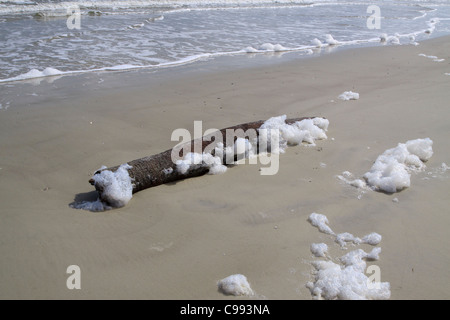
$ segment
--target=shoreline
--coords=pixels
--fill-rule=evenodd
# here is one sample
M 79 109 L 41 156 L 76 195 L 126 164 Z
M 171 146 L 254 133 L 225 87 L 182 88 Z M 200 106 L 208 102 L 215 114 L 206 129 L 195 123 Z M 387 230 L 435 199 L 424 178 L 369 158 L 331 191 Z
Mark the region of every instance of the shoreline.
M 300 51 L 293 51 L 258 53 L 246 53 L 225 55 L 198 59 L 191 62 L 153 68 L 144 67 L 135 69 L 115 70 L 77 71 L 64 74 L 46 76 L 20 80 L 0 82 L 0 91 L 2 95 L 0 110 L 9 108 L 15 105 L 21 106 L 34 104 L 39 98 L 48 99 L 75 99 L 79 94 L 73 87 L 78 87 L 80 92 L 88 91 L 92 94 L 102 95 L 119 90 L 143 90 L 149 86 L 159 86 L 163 83 L 167 83 L 174 80 L 187 81 L 191 78 L 215 73 L 244 72 L 264 68 L 272 69 L 282 65 L 286 66 L 304 62 L 339 55 L 344 55 L 348 52 L 360 50 L 380 50 L 380 54 L 384 48 L 397 47 L 407 48 L 416 46 L 412 44 L 382 44 L 368 42 L 364 44 L 332 45 L 313 49 L 314 53 L 310 55 Z M 448 38 L 448 34 L 432 37 L 419 43 L 418 47 L 422 44 Z M 16 101 L 19 96 L 20 100 Z
M 185 79 L 194 76 L 215 73 L 223 73 L 258 69 L 263 68 L 275 68 L 275 66 L 301 63 L 305 60 L 318 59 L 338 54 L 344 54 L 349 51 L 377 49 L 396 47 L 414 47 L 414 43 L 394 44 L 368 41 L 363 43 L 353 44 L 328 45 L 312 48 L 313 54 L 306 54 L 304 50 L 283 51 L 279 52 L 273 51 L 253 53 L 238 52 L 216 56 L 201 57 L 185 63 L 174 63 L 173 65 L 149 67 L 138 67 L 130 69 L 107 69 L 72 71 L 66 73 L 9 81 L 0 81 L 0 90 L 7 94 L 10 88 L 20 87 L 10 95 L 19 97 L 22 90 L 28 91 L 27 85 L 37 88 L 42 87 L 41 94 L 46 93 L 47 98 L 59 98 L 50 95 L 55 88 L 67 94 L 74 91 L 72 86 L 78 86 L 82 91 L 88 89 L 82 87 L 96 87 L 91 91 L 100 90 L 132 89 L 140 86 L 144 87 L 147 83 L 143 85 L 143 81 L 149 81 L 153 85 L 178 79 Z M 435 35 L 420 42 L 417 46 L 442 39 L 450 38 L 450 35 Z M 125 78 L 127 82 L 116 82 L 117 77 Z
M 217 292 L 217 281 L 235 273 L 245 274 L 258 298 L 310 300 L 311 295 L 305 284 L 311 280 L 311 242 L 328 242 L 334 259 L 345 253 L 306 220 L 313 211 L 326 215 L 335 232 L 349 232 L 358 236 L 376 232 L 382 235 L 380 261 L 372 262 L 381 268 L 381 280 L 391 284 L 391 299 L 448 299 L 449 285 L 441 280 L 449 278 L 450 255 L 446 247 L 449 237 L 446 227 L 450 221 L 446 211 L 449 172 L 438 172 L 442 163 L 449 165 L 447 92 L 450 68 L 450 40 L 448 36 L 422 42 L 417 46 L 372 47 L 340 50 L 332 54 L 249 68 L 227 69 L 227 58 L 199 62 L 163 72 L 130 72 L 73 76 L 35 86 L 29 84 L 2 88 L 11 99 L 9 108 L 0 110 L 0 189 L 1 227 L 0 298 L 9 299 L 240 299 Z M 319 141 L 315 147 L 290 147 L 280 158 L 280 172 L 273 177 L 259 176 L 259 166 L 244 165 L 231 168 L 223 175 L 200 177 L 141 191 L 123 208 L 96 214 L 70 208 L 73 201 L 95 200 L 96 194 L 87 181 L 101 165 L 112 166 L 167 150 L 177 143 L 170 140 L 172 131 L 178 128 L 193 130 L 194 120 L 203 120 L 203 130 L 265 119 L 283 114 L 289 117 L 322 116 L 330 120 L 327 140 Z M 432 138 L 434 154 L 428 162 L 426 171 L 412 175 L 410 188 L 392 195 L 375 192 L 362 192 L 341 182 L 336 176 L 347 170 L 359 176 L 368 170 L 380 153 L 408 140 L 427 137 Z M 67 290 L 67 267 L 76 264 L 81 267 L 81 290 Z M 343 102 L 337 98 L 344 91 L 359 92 L 360 100 Z M 445 61 L 437 62 L 427 56 L 435 56 Z
M 414 7 L 412 11 L 397 8 L 404 8 L 404 4 L 389 2 L 386 6 L 386 19 L 391 20 L 389 11 L 406 13 L 399 18 L 419 22 L 412 28 L 405 24 L 386 26 L 381 34 L 381 27 L 368 26 L 364 16 L 366 9 L 358 3 L 346 3 L 345 10 L 349 7 L 356 8 L 363 16 L 343 16 L 335 21 L 337 27 L 334 31 L 338 41 L 327 31 L 301 35 L 297 32 L 285 32 L 281 38 L 273 42 L 284 42 L 286 46 L 269 42 L 256 44 L 251 41 L 258 39 L 258 35 L 247 37 L 247 33 L 243 33 L 242 41 L 226 41 L 231 45 L 216 43 L 214 38 L 226 38 L 226 34 L 217 33 L 206 42 L 215 45 L 197 46 L 193 40 L 190 50 L 167 50 L 162 48 L 170 48 L 174 45 L 163 45 L 156 55 L 152 52 L 148 56 L 144 44 L 135 48 L 133 42 L 125 44 L 119 52 L 111 52 L 111 58 L 104 57 L 100 45 L 105 45 L 100 38 L 98 43 L 92 39 L 77 39 L 77 47 L 82 48 L 87 45 L 85 49 L 78 51 L 53 51 L 52 46 L 44 46 L 42 42 L 35 54 L 27 50 L 27 46 L 32 46 L 35 41 L 40 42 L 39 32 L 44 32 L 42 36 L 51 43 L 56 39 L 61 48 L 71 47 L 71 39 L 64 33 L 46 38 L 45 25 L 64 31 L 74 29 L 87 28 L 82 32 L 87 35 L 96 28 L 96 21 L 102 18 L 102 24 L 108 28 L 116 22 L 111 17 L 123 12 L 127 18 L 131 12 L 134 20 L 140 20 L 138 24 L 131 22 L 120 31 L 146 29 L 147 35 L 138 33 L 142 39 L 152 41 L 147 44 L 153 48 L 155 42 L 159 43 L 159 37 L 149 37 L 150 34 L 159 35 L 158 28 L 171 30 L 173 21 L 189 12 L 198 10 L 202 13 L 197 19 L 214 24 L 216 10 L 220 12 L 220 16 L 224 18 L 224 26 L 234 27 L 234 12 L 252 12 L 246 19 L 252 19 L 261 15 L 259 11 L 251 11 L 246 9 L 265 10 L 281 10 L 281 14 L 295 19 L 289 20 L 291 27 L 298 30 L 303 24 L 308 25 L 308 16 L 321 15 L 322 7 L 326 7 L 325 12 L 332 10 L 335 3 L 293 3 L 289 1 L 283 4 L 276 1 L 269 6 L 252 3 L 230 5 L 229 0 L 221 3 L 194 3 L 185 8 L 166 6 L 151 9 L 153 5 L 145 4 L 142 8 L 131 2 L 118 7 L 111 2 L 100 4 L 106 11 L 88 9 L 92 4 L 82 2 L 78 4 L 80 11 L 77 15 L 77 23 L 67 18 L 67 4 L 50 3 L 49 6 L 41 3 L 31 4 L 5 5 L 5 10 L 9 7 L 19 9 L 12 17 L 36 20 L 38 23 L 32 28 L 36 34 L 28 34 L 30 42 L 22 49 L 34 57 L 34 63 L 29 64 L 24 60 L 16 65 L 18 58 L 6 60 L 2 69 L 0 83 L 47 76 L 64 76 L 75 74 L 92 73 L 119 70 L 156 69 L 182 65 L 206 58 L 255 53 L 281 53 L 293 52 L 307 54 L 311 51 L 317 51 L 317 47 L 338 46 L 369 46 L 375 43 L 388 44 L 415 43 L 416 36 L 420 41 L 441 36 L 450 33 L 444 22 L 441 30 L 435 26 L 440 23 L 441 19 L 430 12 L 441 12 L 439 5 L 439 10 L 426 7 Z M 363 32 L 353 32 L 346 35 L 347 24 L 368 29 Z M 131 55 L 134 59 L 114 59 L 122 54 Z M 15 52 L 5 49 L 5 57 L 13 57 Z M 124 33 L 121 37 L 125 39 L 132 38 L 134 42 L 140 40 Z M 75 52 L 85 52 L 89 46 L 89 58 Z M 264 27 L 270 32 L 271 24 L 264 23 Z M 9 34 L 14 30 L 9 30 L 5 24 L 5 34 Z M 445 14 L 446 6 L 444 6 L 442 21 L 446 21 Z M 317 31 L 322 27 L 320 22 L 313 29 Z M 41 49 L 49 54 L 40 55 Z M 296 9 L 292 15 L 285 13 Z M 188 33 L 185 38 L 192 40 Z M 6 21 L 9 15 L 4 12 Z M 342 19 L 350 20 L 343 24 Z M 169 19 L 165 20 L 164 13 Z M 129 52 L 128 47 L 134 48 Z M 171 17 L 176 14 L 176 19 Z M 204 15 L 205 10 L 209 13 Z

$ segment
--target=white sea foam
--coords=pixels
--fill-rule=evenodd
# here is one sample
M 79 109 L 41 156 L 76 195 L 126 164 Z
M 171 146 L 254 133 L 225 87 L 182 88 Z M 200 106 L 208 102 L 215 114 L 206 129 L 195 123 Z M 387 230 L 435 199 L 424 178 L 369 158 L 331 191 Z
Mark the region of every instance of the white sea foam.
M 387 150 L 377 158 L 370 171 L 364 174 L 367 184 L 376 190 L 384 191 L 390 193 L 394 193 L 410 186 L 410 172 L 423 170 L 425 166 L 424 162 L 428 161 L 433 154 L 432 146 L 433 144 L 432 139 L 426 138 L 407 141 L 406 143 L 400 143 L 397 147 Z
M 319 229 L 319 231 L 324 233 L 335 237 L 335 242 L 339 244 L 341 247 L 346 248 L 347 243 L 351 243 L 355 245 L 358 245 L 362 243 L 367 244 L 374 245 L 378 245 L 381 241 L 382 237 L 377 233 L 373 232 L 367 235 L 365 235 L 362 239 L 353 235 L 353 234 L 346 232 L 337 234 L 330 228 L 328 219 L 325 215 L 317 213 L 311 213 L 308 220 L 311 224 Z
M 349 185 L 357 188 L 364 191 L 364 190 L 368 190 L 371 189 L 367 187 L 366 181 L 362 179 L 356 178 L 354 176 L 351 172 L 347 171 L 345 171 L 341 174 L 343 175 L 337 175 L 337 178 Z
M 311 253 L 316 257 L 324 257 L 327 255 L 328 251 L 328 246 L 324 243 L 312 243 L 310 247 Z
M 377 233 L 372 233 L 364 236 L 362 239 L 353 235 L 353 234 L 346 232 L 338 234 L 336 236 L 335 242 L 339 244 L 341 247 L 345 248 L 348 242 L 354 245 L 360 245 L 361 243 L 373 245 L 377 245 L 381 242 L 382 236 Z
M 419 56 L 425 57 L 431 59 L 437 59 L 437 56 L 426 55 L 424 54 L 419 54 Z
M 396 44 L 400 44 L 400 40 L 398 36 L 389 36 L 386 40 L 387 43 Z
M 190 171 L 203 167 L 209 169 L 208 173 L 213 175 L 225 173 L 227 171 L 227 167 L 222 164 L 222 160 L 220 157 L 207 153 L 199 154 L 201 153 L 194 153 L 190 152 L 184 156 L 183 160 L 177 160 L 176 165 L 177 171 L 182 174 L 186 174 Z
M 380 259 L 379 256 L 381 252 L 381 248 L 379 247 L 375 247 L 377 248 L 373 248 L 370 253 L 366 254 L 365 258 L 369 260 L 378 260 Z
M 289 124 L 286 123 L 286 115 L 274 117 L 267 120 L 258 128 L 259 132 L 258 138 L 250 140 L 239 137 L 234 141 L 232 145 L 225 146 L 222 142 L 218 142 L 213 153 L 201 153 L 189 152 L 181 159 L 175 161 L 177 172 L 184 175 L 193 170 L 204 168 L 208 168 L 208 173 L 213 175 L 225 173 L 229 164 L 240 164 L 243 159 L 253 158 L 258 156 L 257 151 L 259 147 L 259 153 L 282 153 L 288 145 L 297 145 L 304 142 L 308 144 L 315 145 L 315 141 L 327 138 L 325 132 L 328 128 L 330 122 L 326 119 L 320 118 L 306 119 Z M 278 145 L 271 145 L 273 141 L 278 141 Z M 275 138 L 270 135 L 275 133 L 279 136 Z
M 13 77 L 4 79 L 0 79 L 0 83 L 8 82 L 21 81 L 39 78 L 50 77 L 63 76 L 84 73 L 99 72 L 112 71 L 110 72 L 119 71 L 125 71 L 139 69 L 165 68 L 170 67 L 174 67 L 191 63 L 203 59 L 244 53 L 241 51 L 210 53 L 194 55 L 174 61 L 168 62 L 164 62 L 157 64 L 142 65 L 124 64 L 99 68 L 68 71 L 61 71 L 51 67 L 45 68 L 42 72 L 36 69 L 33 69 L 23 74 Z
M 311 244 L 311 251 L 317 258 L 324 258 L 327 260 L 320 260 L 312 261 L 313 271 L 313 281 L 308 282 L 306 286 L 310 291 L 314 299 L 341 300 L 389 299 L 391 294 L 389 282 L 372 282 L 370 278 L 365 275 L 367 264 L 365 260 L 378 260 L 382 249 L 378 247 L 374 248 L 368 253 L 361 249 L 356 249 L 347 253 L 333 262 L 328 255 L 328 248 L 325 243 L 315 244 Z M 379 244 L 381 240 L 381 236 L 375 232 L 364 236 L 362 240 L 347 232 L 337 234 L 334 240 L 344 246 L 348 242 L 358 245 L 365 243 L 373 245 Z M 328 229 L 328 219 L 324 215 L 313 213 L 309 219 L 312 225 L 316 226 L 325 224 Z M 331 234 L 329 231 L 325 233 Z
M 442 172 L 447 172 L 445 171 L 450 170 L 450 165 L 449 167 L 446 163 L 442 163 L 441 166 L 441 168 L 440 168 Z
M 77 203 L 71 205 L 72 208 L 81 209 L 92 211 L 104 211 L 125 206 L 131 199 L 133 187 L 131 179 L 128 172 L 132 167 L 127 164 L 123 164 L 114 172 L 108 170 L 104 170 L 105 167 L 102 167 L 103 170 L 99 173 L 95 174 L 92 178 L 94 180 L 95 186 L 103 190 L 101 198 L 100 197 L 95 201 L 85 201 Z
M 331 34 L 327 34 L 326 37 L 325 41 L 330 45 L 336 45 L 340 44 L 340 42 L 334 39 Z
M 309 216 L 308 220 L 312 225 L 316 227 L 322 232 L 326 234 L 333 235 L 335 234 L 332 229 L 328 226 L 329 222 L 326 216 L 318 213 L 313 213 Z
M 357 93 L 350 91 L 346 91 L 337 97 L 340 99 L 345 101 L 352 100 L 358 100 L 360 96 L 359 97 L 359 93 Z
M 51 67 L 47 67 L 42 71 L 37 70 L 39 69 L 32 69 L 29 71 L 25 73 L 11 78 L 1 79 L 0 78 L 0 83 L 5 82 L 9 82 L 20 81 L 36 79 L 40 78 L 57 77 L 65 75 L 83 72 L 86 72 L 84 71 L 78 71 L 72 72 L 74 71 L 65 72 Z
M 292 124 L 286 124 L 286 114 L 278 117 L 273 117 L 267 120 L 259 129 L 274 130 L 278 130 L 279 134 L 280 148 L 280 152 L 284 151 L 286 145 L 298 145 L 304 142 L 314 146 L 317 139 L 318 140 L 327 139 L 326 131 L 328 130 L 329 120 L 322 118 L 305 119 L 301 121 L 298 121 Z
M 244 49 L 243 50 L 244 52 L 249 53 L 257 53 L 261 51 L 250 46 L 249 46 Z
M 362 244 L 361 243 L 361 239 L 357 237 L 356 238 L 353 234 L 346 232 L 335 235 L 337 236 L 335 241 L 342 247 L 345 247 L 348 242 L 352 243 L 356 245 Z
M 36 70 L 38 69 L 33 69 L 26 73 L 13 78 L 6 79 L 3 81 L 16 81 L 43 77 L 56 76 L 64 74 L 65 73 L 57 69 L 49 67 L 47 67 L 42 71 Z
M 362 243 L 364 243 L 372 245 L 377 245 L 381 242 L 382 238 L 382 236 L 377 233 L 374 232 L 367 235 L 362 238 Z
M 230 146 L 226 146 L 222 143 L 224 142 L 219 142 L 215 148 L 214 151 L 215 156 L 221 158 L 223 163 L 224 161 L 226 164 L 230 164 L 234 163 L 235 154 L 236 148 L 234 148 Z
M 445 61 L 445 59 L 439 58 L 436 56 L 431 55 L 427 55 L 422 53 L 423 54 L 419 54 L 419 56 L 424 57 L 430 59 L 431 59 L 435 62 L 441 62 Z
M 252 152 L 254 148 L 248 139 L 241 138 L 237 138 L 235 142 L 234 143 L 234 154 L 239 158 L 245 158 L 249 157 Z
M 2 102 L 1 104 L 0 102 L 0 110 L 8 110 L 9 106 L 10 108 L 11 101 L 6 101 L 3 106 Z
M 104 170 L 99 173 L 94 175 L 92 178 L 94 180 L 96 188 L 98 185 L 102 190 L 102 200 L 113 207 L 123 207 L 131 200 L 132 196 L 132 190 L 133 188 L 131 179 L 127 171 L 132 168 L 132 167 L 127 164 L 123 164 L 114 172 L 108 170 Z
M 422 171 L 426 167 L 424 163 L 432 157 L 433 153 L 432 147 L 433 141 L 428 138 L 422 139 L 410 140 L 405 143 L 399 143 L 396 147 L 387 150 L 377 158 L 370 170 L 363 175 L 363 179 L 355 178 L 350 172 L 346 171 L 336 177 L 352 186 L 362 190 L 368 190 L 370 189 L 390 193 L 394 193 L 410 187 L 410 183 L 411 173 Z
M 249 46 L 243 49 L 242 52 L 249 53 L 258 53 L 277 52 L 294 51 L 299 49 L 286 48 L 280 44 L 264 43 L 257 49 L 251 46 Z
M 253 296 L 254 293 L 247 279 L 244 275 L 240 274 L 235 274 L 227 277 L 221 280 L 217 283 L 219 291 L 227 295 L 242 296 Z
M 309 282 L 307 285 L 315 299 L 340 300 L 385 300 L 390 298 L 390 284 L 386 282 L 371 285 L 370 279 L 364 273 L 366 264 L 361 254 L 353 259 L 353 264 L 349 264 L 345 266 L 329 261 L 315 261 L 312 264 L 315 269 L 314 282 Z
M 286 48 L 279 44 L 274 44 L 276 45 L 269 43 L 265 43 L 260 46 L 260 50 L 269 51 L 277 52 L 286 51 L 290 49 Z
M 256 152 L 258 143 L 268 149 L 259 152 L 267 152 L 276 153 L 283 152 L 288 145 L 294 146 L 304 142 L 308 144 L 315 145 L 315 141 L 327 138 L 325 132 L 328 128 L 330 122 L 326 119 L 320 118 L 306 119 L 289 124 L 286 123 L 286 115 L 273 117 L 265 121 L 258 130 L 260 133 L 258 139 L 253 141 L 238 137 L 232 146 L 226 146 L 220 141 L 214 149 L 214 156 L 210 153 L 199 153 L 189 152 L 181 159 L 176 161 L 176 170 L 182 174 L 187 174 L 189 171 L 201 168 L 207 168 L 209 174 L 221 174 L 227 172 L 227 166 L 224 164 L 239 164 L 241 160 L 257 156 Z M 276 130 L 279 136 L 277 140 L 270 136 L 272 130 Z M 270 144 L 273 141 L 279 141 L 279 146 L 273 146 Z
M 312 45 L 314 45 L 316 47 L 320 48 L 324 46 L 326 44 L 324 44 L 318 39 L 316 38 L 311 41 Z

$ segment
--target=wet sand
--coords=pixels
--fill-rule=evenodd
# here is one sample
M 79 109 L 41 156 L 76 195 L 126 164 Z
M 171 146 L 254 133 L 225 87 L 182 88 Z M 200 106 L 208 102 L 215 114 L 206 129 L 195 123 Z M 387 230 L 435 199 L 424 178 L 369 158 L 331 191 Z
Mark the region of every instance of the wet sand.
M 0 112 L 0 299 L 243 299 L 224 295 L 217 290 L 217 281 L 233 274 L 244 273 L 257 295 L 251 299 L 312 299 L 305 285 L 312 278 L 310 243 L 326 242 L 334 259 L 350 250 L 341 250 L 329 236 L 319 232 L 306 220 L 313 211 L 326 215 L 334 232 L 349 232 L 360 237 L 371 232 L 382 234 L 380 261 L 370 262 L 381 267 L 381 281 L 391 284 L 391 299 L 450 299 L 450 270 L 448 195 L 450 171 L 441 170 L 441 163 L 450 164 L 450 146 L 448 142 L 450 111 L 448 107 L 450 75 L 450 37 L 424 41 L 418 46 L 394 46 L 340 50 L 336 53 L 303 59 L 292 59 L 249 67 L 244 66 L 249 57 L 234 57 L 202 62 L 156 72 L 101 73 L 42 80 L 41 84 L 17 83 L 0 86 L 2 105 Z M 203 129 L 228 127 L 236 124 L 265 119 L 284 114 L 289 117 L 322 116 L 330 120 L 327 140 L 317 141 L 317 145 L 291 147 L 281 156 L 278 175 L 260 176 L 261 165 L 242 165 L 231 168 L 223 175 L 209 175 L 141 191 L 124 208 L 98 213 L 73 209 L 68 205 L 78 201 L 96 199 L 96 194 L 87 181 L 101 165 L 113 166 L 172 148 L 177 142 L 171 141 L 171 133 L 178 128 L 193 130 L 194 120 L 203 120 Z M 427 137 L 432 138 L 434 154 L 425 171 L 411 176 L 411 187 L 393 195 L 371 191 L 365 193 L 340 181 L 336 176 L 347 170 L 361 177 L 382 152 L 408 140 Z M 69 265 L 79 265 L 81 272 L 81 290 L 69 290 L 66 285 Z M 337 97 L 345 91 L 359 92 L 360 100 L 343 102 Z M 438 62 L 418 54 L 432 55 L 445 60 Z M 233 58 L 240 65 L 233 68 Z

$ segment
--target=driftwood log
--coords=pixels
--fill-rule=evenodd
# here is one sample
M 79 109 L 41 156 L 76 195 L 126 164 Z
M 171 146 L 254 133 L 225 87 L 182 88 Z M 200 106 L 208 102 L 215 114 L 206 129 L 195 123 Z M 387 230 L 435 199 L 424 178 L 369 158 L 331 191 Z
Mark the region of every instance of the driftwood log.
M 133 187 L 132 192 L 133 194 L 139 191 L 149 188 L 183 179 L 199 176 L 206 174 L 210 170 L 206 167 L 200 167 L 190 170 L 185 174 L 177 172 L 176 164 L 172 160 L 172 148 L 161 153 L 128 162 L 129 167 L 128 173 L 133 183 Z M 219 130 L 222 135 L 224 144 L 225 144 L 227 130 L 233 130 L 236 132 L 245 132 L 251 128 L 258 134 L 258 130 L 266 120 L 262 120 L 249 123 L 242 124 Z M 210 135 L 186 143 L 191 146 L 184 149 L 193 152 L 196 150 L 203 152 L 207 146 L 211 144 L 211 140 Z M 107 200 L 102 197 L 103 190 L 101 185 L 96 184 L 94 179 L 90 178 L 89 182 L 95 186 L 101 200 Z M 290 124 L 306 119 L 311 119 L 315 117 L 304 117 L 300 118 L 287 119 L 285 123 Z M 94 176 L 105 170 L 115 172 L 121 165 L 116 166 L 102 169 L 95 172 Z M 183 148 L 179 145 L 180 151 L 179 156 L 183 157 Z

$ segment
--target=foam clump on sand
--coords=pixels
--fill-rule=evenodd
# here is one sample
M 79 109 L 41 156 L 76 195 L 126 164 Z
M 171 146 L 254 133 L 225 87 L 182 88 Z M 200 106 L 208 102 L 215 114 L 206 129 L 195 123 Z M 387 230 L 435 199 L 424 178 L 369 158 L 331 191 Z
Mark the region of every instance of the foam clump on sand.
M 249 282 L 245 276 L 241 274 L 235 274 L 225 278 L 221 280 L 217 283 L 219 291 L 227 295 L 242 296 L 250 296 L 254 295 L 254 293 L 250 286 Z
M 314 299 L 339 300 L 384 300 L 390 298 L 390 282 L 373 282 L 365 273 L 367 268 L 367 264 L 365 260 L 378 260 L 381 248 L 377 247 L 372 249 L 370 254 L 361 249 L 357 249 L 349 252 L 337 259 L 337 262 L 333 262 L 327 254 L 328 246 L 323 244 L 311 244 L 311 251 L 316 257 L 325 258 L 325 260 L 320 260 L 312 261 L 313 271 L 313 281 L 308 282 L 306 286 L 310 291 Z M 342 241 L 343 243 L 350 241 L 357 245 L 364 243 L 375 245 L 381 241 L 381 236 L 376 233 L 371 233 L 360 239 L 347 232 L 336 235 L 336 242 Z M 308 219 L 312 225 L 318 227 L 321 231 L 329 234 L 334 235 L 328 225 L 328 220 L 326 216 L 316 213 L 312 213 Z M 326 224 L 325 232 L 320 229 Z
M 325 215 L 313 212 L 315 213 L 311 213 L 308 219 L 312 226 L 317 227 L 320 232 L 330 235 L 335 237 L 335 242 L 339 244 L 341 247 L 345 248 L 347 242 L 350 242 L 356 245 L 358 245 L 362 243 L 372 245 L 378 245 L 381 241 L 382 237 L 377 233 L 373 232 L 364 236 L 363 238 L 355 237 L 352 233 L 345 232 L 337 234 L 333 231 L 329 225 L 328 219 Z
M 344 232 L 336 235 L 336 243 L 338 243 L 341 247 L 345 248 L 347 243 L 351 243 L 355 245 L 360 245 L 361 243 L 373 245 L 376 245 L 380 243 L 382 238 L 381 235 L 380 235 L 376 233 L 372 233 L 367 235 L 362 238 L 356 237 L 352 234 L 347 232 Z
M 273 130 L 279 130 L 279 137 L 281 152 L 283 152 L 286 145 L 296 146 L 304 142 L 315 146 L 315 140 L 327 139 L 326 131 L 328 130 L 329 120 L 322 118 L 305 119 L 291 124 L 286 124 L 286 114 L 278 117 L 273 117 L 264 122 L 260 129 Z
M 377 245 L 381 242 L 382 238 L 382 236 L 377 233 L 374 232 L 367 235 L 362 238 L 362 243 L 364 243 L 372 245 Z
M 356 245 L 362 244 L 361 243 L 361 239 L 357 237 L 356 238 L 353 234 L 346 232 L 335 235 L 337 236 L 335 241 L 342 247 L 345 247 L 348 241 Z
M 450 170 L 450 165 L 449 167 L 446 163 L 442 163 L 440 168 L 442 172 L 447 172 L 445 171 Z
M 419 56 L 424 57 L 430 59 L 431 59 L 435 62 L 441 62 L 445 61 L 445 59 L 441 59 L 436 56 L 423 54 L 419 54 Z
M 131 199 L 133 187 L 131 179 L 127 170 L 133 168 L 127 164 L 123 164 L 114 172 L 107 170 L 103 170 L 99 173 L 95 174 L 92 178 L 94 181 L 96 188 L 100 188 L 102 190 L 102 199 L 99 198 L 95 201 L 84 201 L 71 206 L 77 209 L 82 209 L 92 211 L 104 211 L 125 206 Z
M 382 153 L 375 161 L 370 170 L 363 175 L 363 179 L 354 178 L 350 172 L 344 171 L 338 178 L 348 184 L 357 188 L 362 189 L 381 191 L 389 193 L 394 193 L 410 187 L 411 172 L 418 172 L 424 170 L 426 166 L 424 163 L 432 157 L 433 153 L 432 147 L 433 141 L 428 138 L 422 139 L 410 140 L 405 143 L 400 143 L 394 148 L 389 149 Z
M 410 172 L 423 170 L 425 167 L 424 162 L 428 161 L 433 154 L 432 146 L 434 142 L 430 139 L 426 138 L 407 141 L 406 143 L 400 143 L 396 147 L 387 150 L 377 158 L 370 171 L 364 174 L 367 184 L 376 190 L 392 193 L 399 191 L 410 186 Z
M 350 91 L 345 91 L 347 92 L 343 92 L 338 98 L 345 101 L 354 100 L 358 100 L 360 96 L 359 97 L 359 93 L 357 93 Z
M 333 235 L 334 235 L 334 233 L 330 227 L 328 226 L 329 222 L 326 216 L 318 213 L 313 213 L 309 216 L 308 220 L 312 225 L 316 227 L 322 232 L 326 234 Z
M 377 283 L 371 285 L 370 280 L 364 273 L 366 263 L 361 255 L 354 257 L 352 262 L 345 266 L 329 261 L 316 261 L 312 263 L 316 270 L 315 283 L 310 282 L 307 285 L 315 299 L 338 300 L 385 300 L 390 298 L 390 284 L 387 282 Z
M 339 179 L 350 185 L 359 189 L 363 189 L 367 188 L 367 185 L 365 181 L 361 179 L 355 178 L 354 177 L 352 173 L 348 171 L 344 171 L 342 174 L 337 176 L 338 178 Z
M 327 255 L 328 251 L 328 246 L 324 243 L 313 243 L 312 245 L 311 243 L 310 249 L 312 254 L 317 257 L 324 257 Z

